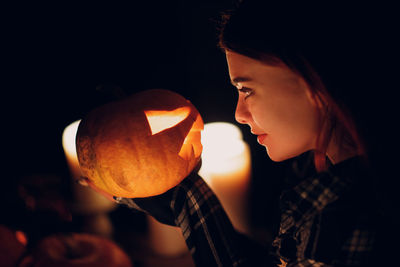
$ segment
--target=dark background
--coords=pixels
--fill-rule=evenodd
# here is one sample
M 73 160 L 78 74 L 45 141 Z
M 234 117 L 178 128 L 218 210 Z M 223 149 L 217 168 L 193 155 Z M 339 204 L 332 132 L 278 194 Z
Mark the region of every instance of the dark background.
M 3 125 L 2 129 L 3 147 L 2 203 L 3 211 L 2 222 L 17 228 L 33 231 L 31 217 L 26 217 L 26 209 L 17 188 L 24 177 L 35 175 L 53 175 L 61 178 L 64 182 L 70 179 L 61 141 L 62 132 L 67 125 L 83 116 L 93 108 L 116 99 L 120 92 L 129 95 L 142 90 L 154 88 L 163 88 L 175 91 L 186 97 L 198 108 L 205 122 L 224 121 L 235 123 L 234 112 L 237 94 L 235 88 L 230 85 L 228 72 L 224 55 L 217 46 L 217 25 L 222 11 L 232 7 L 232 1 L 156 1 L 152 0 L 128 5 L 32 5 L 12 7 L 6 10 L 3 39 L 4 76 L 2 92 Z M 251 135 L 247 126 L 240 125 L 245 141 L 249 143 L 252 152 L 253 182 L 258 190 L 251 194 L 253 204 L 252 211 L 259 225 L 272 225 L 271 214 L 277 207 L 279 176 L 282 164 L 271 164 L 263 147 L 258 145 L 255 137 Z M 53 225 L 52 230 L 59 229 Z M 38 225 L 43 223 L 39 218 Z
M 189 5 L 182 2 L 148 1 L 129 6 L 96 6 L 90 7 L 80 6 L 26 7 L 8 21 L 10 32 L 6 42 L 9 46 L 6 52 L 7 61 L 6 76 L 11 81 L 3 90 L 6 94 L 2 101 L 9 105 L 5 111 L 12 117 L 7 129 L 12 140 L 19 140 L 12 143 L 11 157 L 25 163 L 24 169 L 57 171 L 64 166 L 60 139 L 63 128 L 71 122 L 82 117 L 93 108 L 114 99 L 113 91 L 119 88 L 128 95 L 138 91 L 153 88 L 164 88 L 176 91 L 188 98 L 196 105 L 206 121 L 224 120 L 233 121 L 235 91 L 230 87 L 224 55 L 218 50 L 215 25 L 212 19 L 217 19 L 220 9 L 224 8 L 225 4 L 193 2 Z
M 93 108 L 115 99 L 117 92 L 123 92 L 127 95 L 146 89 L 163 88 L 175 91 L 186 97 L 198 108 L 205 122 L 222 121 L 234 122 L 236 91 L 230 84 L 224 55 L 217 47 L 217 23 L 221 12 L 232 7 L 232 1 L 225 0 L 153 1 L 138 1 L 129 5 L 68 5 L 56 4 L 15 6 L 4 8 L 4 18 L 2 36 L 2 129 L 3 151 L 2 170 L 2 218 L 0 222 L 24 229 L 31 223 L 26 217 L 24 207 L 20 202 L 16 187 L 22 178 L 34 174 L 52 174 L 68 181 L 69 175 L 61 142 L 62 131 L 70 123 L 81 118 Z M 243 131 L 245 141 L 249 143 L 251 149 L 253 173 L 251 201 L 252 215 L 255 225 L 262 225 L 267 231 L 273 231 L 283 168 L 292 162 L 272 163 L 268 158 L 264 148 L 258 145 L 254 136 L 250 135 L 248 126 L 239 125 Z M 398 73 L 386 65 L 381 65 L 379 70 L 387 69 L 392 77 Z

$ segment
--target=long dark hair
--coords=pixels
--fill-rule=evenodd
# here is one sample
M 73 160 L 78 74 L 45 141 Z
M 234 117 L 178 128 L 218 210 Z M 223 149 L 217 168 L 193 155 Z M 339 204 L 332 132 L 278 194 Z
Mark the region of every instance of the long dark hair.
M 361 80 L 363 73 L 359 63 L 368 53 L 363 50 L 361 34 L 362 30 L 358 24 L 362 23 L 354 10 L 347 6 L 335 7 L 310 5 L 303 1 L 299 4 L 280 3 L 250 0 L 240 2 L 235 10 L 224 13 L 219 33 L 219 46 L 225 51 L 232 51 L 273 65 L 282 62 L 294 71 L 302 76 L 309 85 L 313 97 L 325 106 L 320 113 L 320 129 L 317 141 L 317 147 L 314 152 L 314 160 L 317 171 L 322 171 L 326 169 L 326 153 L 329 143 L 334 133 L 342 148 L 350 150 L 366 157 L 364 142 L 360 134 L 360 126 L 356 123 L 357 113 L 347 107 L 356 108 L 353 103 L 358 102 L 359 92 L 356 88 L 363 87 Z

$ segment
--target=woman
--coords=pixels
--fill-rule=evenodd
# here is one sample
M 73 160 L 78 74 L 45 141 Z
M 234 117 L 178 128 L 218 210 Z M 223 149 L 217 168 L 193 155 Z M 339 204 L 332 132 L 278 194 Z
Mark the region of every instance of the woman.
M 273 5 L 259 1 L 243 1 L 235 11 L 224 17 L 220 33 L 220 45 L 226 56 L 231 81 L 239 93 L 235 117 L 238 122 L 249 125 L 252 133 L 256 135 L 259 143 L 266 148 L 268 156 L 274 161 L 282 161 L 296 157 L 308 151 L 313 151 L 316 174 L 298 181 L 281 194 L 281 223 L 272 247 L 268 250 L 235 231 L 216 197 L 195 171 L 180 184 L 163 195 L 141 199 L 128 199 L 116 198 L 117 202 L 147 212 L 163 223 L 180 226 L 196 265 L 201 266 L 381 266 L 390 262 L 390 257 L 381 257 L 380 244 L 386 242 L 378 234 L 382 217 L 374 186 L 374 167 L 369 156 L 374 151 L 368 135 L 361 135 L 368 127 L 368 122 L 361 117 L 370 113 L 359 114 L 353 110 L 368 110 L 367 103 L 358 101 L 361 88 L 365 99 L 373 81 L 364 82 L 368 69 L 358 62 L 365 62 L 366 50 L 361 37 L 360 30 L 352 21 L 354 13 L 350 10 L 348 14 L 338 13 L 330 7 L 321 7 L 300 5 L 295 7 Z

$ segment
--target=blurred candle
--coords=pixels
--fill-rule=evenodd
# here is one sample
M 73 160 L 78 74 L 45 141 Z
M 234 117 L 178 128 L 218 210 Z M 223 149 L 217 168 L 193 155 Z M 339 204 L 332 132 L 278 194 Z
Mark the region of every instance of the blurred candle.
M 148 234 L 149 242 L 152 252 L 159 256 L 173 258 L 181 257 L 185 254 L 190 254 L 184 238 L 181 231 L 179 227 L 170 226 L 159 222 L 152 217 L 147 215 L 147 220 L 149 229 Z
M 78 179 L 81 175 L 80 169 L 77 157 L 76 147 L 75 140 L 77 131 L 80 121 L 81 120 L 77 120 L 66 127 L 63 132 L 62 139 L 62 143 L 67 162 L 71 175 L 73 179 Z
M 93 233 L 100 234 L 107 237 L 111 235 L 112 230 L 112 226 L 107 214 L 110 211 L 116 207 L 116 204 L 107 199 L 90 188 L 80 185 L 76 181 L 82 176 L 77 156 L 76 147 L 76 135 L 80 120 L 77 120 L 66 127 L 63 132 L 62 139 L 62 143 L 67 162 L 72 178 L 72 185 L 73 197 L 72 210 L 77 213 L 86 215 L 85 231 Z
M 242 140 L 242 134 L 239 128 L 232 124 L 224 122 L 214 122 L 205 124 L 202 136 L 203 151 L 202 156 L 202 166 L 198 174 L 207 182 L 219 199 L 234 227 L 239 231 L 246 234 L 250 234 L 249 221 L 248 195 L 251 175 L 251 165 L 249 145 Z

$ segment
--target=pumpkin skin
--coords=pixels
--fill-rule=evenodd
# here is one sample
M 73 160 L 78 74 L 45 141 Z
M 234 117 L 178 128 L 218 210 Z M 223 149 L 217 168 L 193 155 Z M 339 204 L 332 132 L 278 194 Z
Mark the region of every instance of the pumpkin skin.
M 78 159 L 81 168 L 82 174 L 90 180 L 94 186 L 114 196 L 131 198 L 146 197 L 162 194 L 182 181 L 194 168 L 199 162 L 202 149 L 200 132 L 203 128 L 203 121 L 198 111 L 190 102 L 180 95 L 171 91 L 159 89 L 154 89 L 137 93 L 125 99 L 107 104 L 92 111 L 81 121 L 77 131 L 76 144 Z M 174 114 L 182 110 L 184 114 L 177 117 L 169 116 L 176 119 L 176 125 L 166 129 L 160 128 L 154 133 L 155 124 L 149 116 L 157 120 L 160 114 Z

